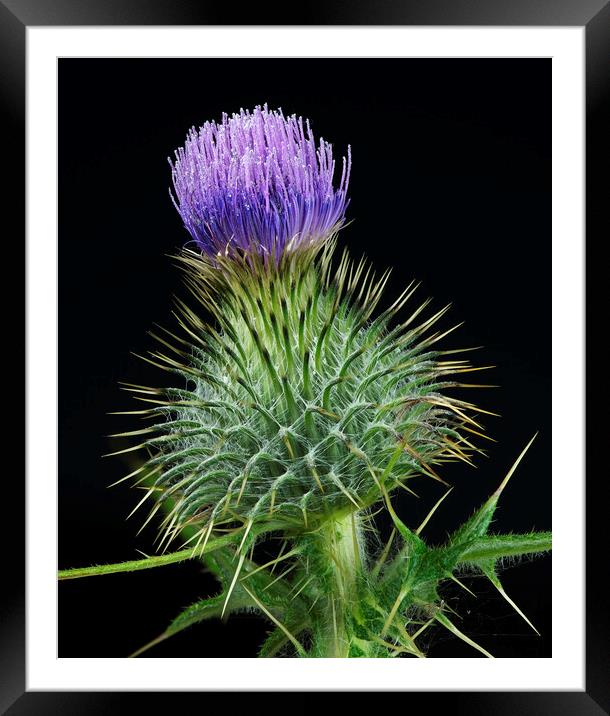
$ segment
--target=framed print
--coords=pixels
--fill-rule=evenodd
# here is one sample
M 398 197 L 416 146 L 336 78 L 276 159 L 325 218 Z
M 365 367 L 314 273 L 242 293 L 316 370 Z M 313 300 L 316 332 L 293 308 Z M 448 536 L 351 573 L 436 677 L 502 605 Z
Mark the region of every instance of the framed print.
M 408 15 L 390 18 L 325 17 L 326 24 L 226 26 L 176 6 L 172 15 L 132 16 L 118 27 L 102 8 L 58 9 L 53 19 L 6 4 L 3 49 L 22 73 L 4 75 L 9 137 L 27 129 L 27 360 L 26 589 L 9 602 L 3 692 L 8 713 L 101 711 L 116 692 L 150 692 L 237 691 L 410 691 L 410 698 L 456 699 L 463 710 L 601 713 L 608 710 L 606 633 L 597 570 L 584 567 L 601 559 L 600 486 L 585 478 L 584 323 L 585 116 L 587 132 L 587 232 L 595 232 L 603 198 L 601 112 L 608 102 L 606 7 L 564 9 L 561 28 L 554 15 L 498 21 Z

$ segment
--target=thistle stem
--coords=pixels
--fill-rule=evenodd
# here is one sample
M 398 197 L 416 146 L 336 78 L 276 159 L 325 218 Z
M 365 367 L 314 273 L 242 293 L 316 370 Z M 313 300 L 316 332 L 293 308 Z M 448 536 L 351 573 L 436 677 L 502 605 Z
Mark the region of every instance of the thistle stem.
M 362 535 L 361 518 L 355 511 L 342 517 L 330 519 L 316 532 L 307 536 L 305 550 L 310 562 L 310 568 L 317 576 L 317 586 L 321 594 L 318 603 L 318 627 L 315 631 L 313 653 L 320 657 L 343 658 L 349 655 L 351 636 L 350 622 L 357 603 L 358 588 L 362 578 L 365 559 Z

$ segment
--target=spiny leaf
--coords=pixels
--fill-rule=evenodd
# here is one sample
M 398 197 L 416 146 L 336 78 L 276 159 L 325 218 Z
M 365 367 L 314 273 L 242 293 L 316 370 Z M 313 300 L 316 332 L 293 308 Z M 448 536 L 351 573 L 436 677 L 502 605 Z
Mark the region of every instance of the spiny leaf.
M 548 532 L 538 532 L 540 533 L 496 535 L 489 535 L 478 538 L 468 543 L 458 559 L 458 563 L 475 563 L 489 559 L 495 560 L 507 557 L 517 557 L 522 555 L 543 553 L 552 550 L 552 534 Z
M 285 632 L 278 627 L 275 627 L 270 633 L 262 645 L 258 653 L 258 658 L 268 658 L 275 657 L 280 650 L 290 641 L 285 633 Z M 296 636 L 304 629 L 297 627 L 290 628 L 290 632 Z
M 519 464 L 536 437 L 537 432 L 526 446 L 512 466 L 499 486 L 493 494 L 484 504 L 466 523 L 455 532 L 451 539 L 451 543 L 456 544 L 464 544 L 472 540 L 480 537 L 486 534 L 495 512 L 500 495 Z
M 193 557 L 193 549 L 187 549 L 167 554 L 149 557 L 142 560 L 135 560 L 118 563 L 79 568 L 67 569 L 58 571 L 58 580 L 64 580 L 123 572 L 129 572 L 147 569 L 188 560 Z M 236 541 L 241 535 L 233 533 L 209 540 L 205 549 L 206 553 L 212 552 Z
M 460 631 L 441 611 L 435 615 L 435 619 L 447 629 L 463 641 L 482 653 L 489 658 L 494 658 L 493 655 Z
M 502 596 L 540 637 L 540 634 L 533 624 L 511 598 L 506 593 L 495 571 L 494 564 L 490 559 L 481 565 L 481 569 Z
M 277 627 L 280 628 L 295 647 L 300 656 L 304 657 L 306 655 L 304 649 L 293 634 L 289 630 L 289 629 L 276 618 L 259 600 L 249 588 L 243 585 L 244 589 L 256 604 Z
M 160 635 L 140 648 L 130 655 L 132 658 L 140 655 L 149 649 L 192 625 L 207 619 L 216 618 L 220 618 L 224 601 L 224 595 L 222 594 L 211 598 L 202 600 L 188 607 L 172 621 L 169 627 Z M 239 604 L 233 599 L 231 610 L 241 608 L 248 604 Z

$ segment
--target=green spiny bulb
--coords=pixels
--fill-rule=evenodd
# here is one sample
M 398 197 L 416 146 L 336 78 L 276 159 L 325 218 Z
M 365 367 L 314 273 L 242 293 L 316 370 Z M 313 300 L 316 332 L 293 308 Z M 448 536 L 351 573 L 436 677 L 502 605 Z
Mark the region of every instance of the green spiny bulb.
M 173 504 L 164 519 L 166 545 L 188 526 L 198 528 L 192 539 L 201 545 L 214 528 L 242 528 L 245 535 L 280 530 L 294 536 L 373 505 L 420 474 L 440 480 L 433 466 L 449 459 L 469 459 L 470 443 L 463 435 L 477 425 L 464 411 L 473 407 L 448 396 L 444 390 L 457 384 L 447 378 L 469 369 L 463 361 L 447 361 L 435 347 L 442 336 L 431 330 L 446 308 L 421 322 L 416 321 L 427 302 L 392 328 L 389 323 L 414 291 L 413 285 L 373 319 L 388 273 L 377 281 L 363 261 L 356 265 L 344 254 L 335 270 L 332 266 L 334 240 L 323 245 L 292 252 L 277 262 L 216 256 L 213 260 L 186 250 L 180 257 L 193 295 L 208 310 L 213 307 L 217 325 L 212 327 L 200 319 L 200 313 L 182 304 L 180 320 L 185 338 L 160 338 L 165 348 L 151 357 L 152 362 L 176 374 L 176 387 L 168 389 L 131 388 L 155 405 L 148 413 L 160 418 L 141 445 L 154 452 L 145 469 L 151 487 L 147 494 L 156 501 L 151 514 L 170 498 Z

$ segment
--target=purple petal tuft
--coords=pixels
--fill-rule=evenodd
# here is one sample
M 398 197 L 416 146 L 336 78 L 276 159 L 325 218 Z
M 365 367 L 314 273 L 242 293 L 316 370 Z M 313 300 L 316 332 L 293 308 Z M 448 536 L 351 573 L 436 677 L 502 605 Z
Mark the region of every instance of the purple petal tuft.
M 351 159 L 350 148 L 343 164 L 338 188 L 332 187 L 335 164 L 330 144 L 321 138 L 317 147 L 308 121 L 294 115 L 285 118 L 281 110 L 271 111 L 265 105 L 230 116 L 223 114 L 221 123 L 207 122 L 197 131 L 192 128 L 183 147 L 175 151 L 175 162 L 170 162 L 175 195 L 172 199 L 188 231 L 201 249 L 210 254 L 230 252 L 233 247 L 259 253 L 275 252 L 278 257 L 287 250 L 325 240 L 344 224 Z

